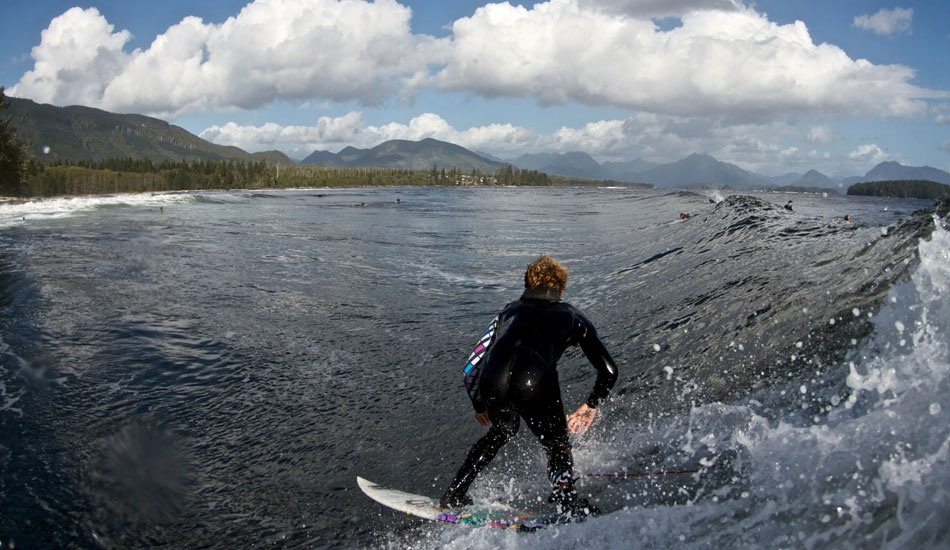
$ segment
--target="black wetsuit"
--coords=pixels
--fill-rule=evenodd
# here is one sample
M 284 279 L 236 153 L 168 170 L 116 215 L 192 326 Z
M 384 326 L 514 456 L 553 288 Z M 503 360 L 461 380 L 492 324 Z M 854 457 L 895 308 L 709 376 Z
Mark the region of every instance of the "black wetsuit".
M 484 353 L 466 366 L 466 384 L 476 412 L 487 412 L 492 422 L 489 432 L 473 446 L 453 482 L 442 499 L 444 505 L 460 503 L 477 475 L 517 432 L 522 418 L 541 443 L 548 457 L 548 475 L 557 490 L 573 493 L 573 465 L 565 411 L 562 403 L 556 368 L 556 363 L 568 346 L 579 345 L 597 372 L 594 388 L 587 400 L 588 407 L 596 408 L 607 395 L 617 379 L 618 373 L 615 363 L 598 337 L 593 325 L 573 306 L 560 300 L 558 292 L 550 287 L 538 290 L 526 290 L 521 299 L 506 306 L 493 322 L 473 356 Z

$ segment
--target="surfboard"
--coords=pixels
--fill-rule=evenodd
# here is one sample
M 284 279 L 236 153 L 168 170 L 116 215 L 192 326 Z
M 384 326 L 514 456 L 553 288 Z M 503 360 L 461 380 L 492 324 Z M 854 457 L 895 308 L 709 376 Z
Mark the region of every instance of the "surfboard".
M 360 488 L 369 498 L 386 507 L 424 519 L 449 523 L 473 526 L 489 526 L 503 528 L 511 528 L 532 531 L 554 523 L 566 522 L 565 517 L 555 514 L 537 513 L 518 509 L 503 503 L 476 504 L 453 509 L 442 508 L 437 499 L 379 485 L 364 478 L 357 476 L 357 482 Z

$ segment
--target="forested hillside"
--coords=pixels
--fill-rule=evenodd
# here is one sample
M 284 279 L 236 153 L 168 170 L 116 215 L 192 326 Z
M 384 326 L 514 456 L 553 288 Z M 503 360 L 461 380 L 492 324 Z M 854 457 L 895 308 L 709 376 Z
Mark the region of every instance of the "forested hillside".
M 923 180 L 895 180 L 891 181 L 879 181 L 858 183 L 848 187 L 847 194 L 852 195 L 879 196 L 902 198 L 914 198 L 939 200 L 950 196 L 950 186 L 938 182 Z

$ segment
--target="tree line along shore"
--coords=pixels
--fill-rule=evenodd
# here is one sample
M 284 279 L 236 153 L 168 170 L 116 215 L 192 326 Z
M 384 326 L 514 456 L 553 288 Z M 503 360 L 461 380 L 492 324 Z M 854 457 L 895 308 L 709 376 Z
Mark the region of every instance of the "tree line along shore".
M 927 199 L 940 200 L 950 197 L 950 186 L 937 182 L 926 180 L 892 180 L 888 181 L 862 182 L 851 185 L 847 191 L 848 195 L 878 196 L 885 197 Z
M 508 185 L 541 186 L 553 185 L 551 177 L 543 173 L 506 166 L 493 173 L 482 173 L 476 170 L 464 174 L 460 169 L 445 170 L 434 167 L 428 171 L 417 171 L 406 169 L 338 168 L 315 165 L 282 166 L 266 162 L 206 161 L 153 162 L 148 160 L 126 158 L 97 161 L 82 161 L 76 164 L 44 165 L 31 160 L 26 162 L 20 178 L 14 185 L 4 184 L 0 187 L 0 195 L 19 198 L 34 197 L 39 198 L 55 196 L 200 190 L 322 187 L 477 185 Z
M 17 199 L 106 194 L 245 189 L 365 187 L 404 186 L 541 186 L 614 183 L 558 176 L 530 170 L 523 170 L 507 165 L 489 174 L 476 170 L 466 173 L 459 169 L 442 169 L 435 167 L 427 171 L 373 168 L 341 168 L 318 165 L 300 165 L 282 166 L 266 162 L 214 161 L 155 161 L 127 158 L 47 165 L 28 159 L 22 162 L 18 174 L 11 175 L 11 170 L 0 170 L 0 196 Z M 950 196 L 950 186 L 936 182 L 923 180 L 860 182 L 847 188 L 847 195 L 857 195 L 941 200 Z

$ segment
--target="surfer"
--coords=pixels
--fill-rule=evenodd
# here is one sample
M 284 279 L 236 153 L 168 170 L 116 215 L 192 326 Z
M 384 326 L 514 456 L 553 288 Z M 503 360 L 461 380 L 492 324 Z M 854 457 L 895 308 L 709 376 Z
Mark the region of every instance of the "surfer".
M 486 467 L 498 452 L 517 432 L 522 418 L 539 440 L 548 458 L 548 476 L 554 487 L 549 500 L 557 505 L 561 514 L 588 515 L 599 510 L 577 495 L 568 430 L 578 433 L 586 431 L 596 416 L 597 408 L 613 386 L 618 376 L 617 367 L 589 320 L 573 306 L 561 300 L 568 277 L 568 271 L 550 256 L 542 255 L 528 266 L 525 276 L 525 290 L 520 299 L 507 305 L 495 318 L 470 357 L 464 373 L 465 384 L 474 408 L 476 421 L 483 426 L 492 425 L 487 433 L 474 444 L 454 479 L 440 500 L 442 507 L 456 507 L 473 502 L 466 493 L 480 471 Z M 555 364 L 566 348 L 578 344 L 597 372 L 593 390 L 586 401 L 569 417 L 565 416 Z
M 783 207 L 786 209 L 790 211 L 793 211 L 794 207 L 793 202 L 792 200 L 789 200 L 787 204 Z

